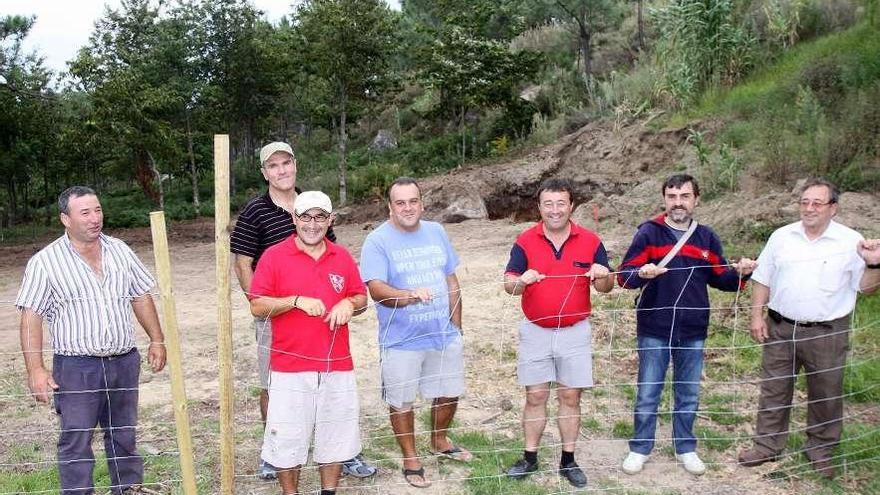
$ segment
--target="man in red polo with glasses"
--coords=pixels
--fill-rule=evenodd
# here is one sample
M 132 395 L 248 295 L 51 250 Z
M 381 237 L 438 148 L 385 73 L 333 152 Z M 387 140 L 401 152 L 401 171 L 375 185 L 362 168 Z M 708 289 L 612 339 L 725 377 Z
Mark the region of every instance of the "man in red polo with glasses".
M 275 469 L 284 494 L 298 493 L 298 483 L 301 466 L 306 462 L 312 437 L 314 436 L 313 458 L 319 467 L 323 495 L 334 495 L 342 469 L 342 463 L 361 451 L 357 387 L 349 345 L 348 323 L 355 312 L 364 311 L 366 304 L 366 288 L 362 281 L 355 261 L 348 252 L 325 238 L 333 217 L 330 198 L 318 191 L 307 191 L 298 195 L 294 203 L 295 234 L 265 250 L 254 275 L 249 296 L 252 315 L 259 317 L 271 317 L 273 330 L 270 363 L 268 412 L 261 457 Z
M 552 178 L 543 182 L 538 191 L 538 203 L 541 221 L 521 234 L 513 246 L 505 274 L 505 291 L 512 295 L 522 295 L 521 305 L 526 318 L 521 325 L 519 333 L 518 383 L 525 387 L 526 399 L 523 414 L 525 445 L 523 457 L 507 471 L 510 478 L 521 479 L 538 469 L 537 451 L 546 422 L 546 408 L 551 382 L 555 382 L 559 404 L 557 421 L 561 437 L 562 451 L 558 473 L 578 489 L 587 485 L 587 478 L 574 459 L 580 424 L 580 400 L 582 389 L 592 386 L 592 356 L 590 316 L 590 284 L 601 292 L 609 292 L 613 286 L 605 247 L 595 233 L 571 221 L 573 208 L 572 185 L 568 180 Z

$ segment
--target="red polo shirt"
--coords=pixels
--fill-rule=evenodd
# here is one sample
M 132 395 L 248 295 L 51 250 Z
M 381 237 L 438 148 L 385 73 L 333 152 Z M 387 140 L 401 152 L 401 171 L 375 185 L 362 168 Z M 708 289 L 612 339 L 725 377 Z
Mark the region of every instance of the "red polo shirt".
M 260 258 L 251 285 L 251 298 L 265 296 L 278 298 L 296 295 L 321 299 L 328 311 L 343 298 L 366 293 L 366 289 L 360 277 L 356 262 L 345 249 L 325 239 L 326 251 L 316 260 L 298 248 L 295 242 L 296 234 L 267 249 Z M 332 331 L 323 316 L 311 317 L 299 309 L 293 309 L 272 318 L 272 344 L 270 367 L 273 371 L 290 372 L 315 371 L 319 372 L 350 371 L 354 368 L 349 347 L 349 334 L 347 324 Z
M 506 272 L 518 276 L 531 268 L 548 277 L 543 280 L 527 286 L 522 295 L 521 305 L 526 318 L 534 324 L 547 328 L 568 327 L 588 317 L 591 313 L 590 294 L 590 279 L 583 276 L 595 262 L 608 267 L 607 253 L 600 239 L 595 233 L 571 221 L 570 236 L 557 251 L 552 243 L 544 234 L 542 221 L 520 234 L 512 249 Z

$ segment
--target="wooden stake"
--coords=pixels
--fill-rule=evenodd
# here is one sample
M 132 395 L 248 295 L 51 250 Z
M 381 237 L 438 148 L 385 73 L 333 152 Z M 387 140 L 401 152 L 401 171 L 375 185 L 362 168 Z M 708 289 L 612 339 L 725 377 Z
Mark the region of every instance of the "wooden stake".
M 175 302 L 172 286 L 171 267 L 164 212 L 158 211 L 150 214 L 154 254 L 161 300 L 162 317 L 168 366 L 170 375 L 180 467 L 182 476 L 183 493 L 187 495 L 197 495 L 191 434 L 186 393 L 182 368 L 182 360 Z
M 234 450 L 232 342 L 230 296 L 230 234 L 228 226 L 230 217 L 229 178 L 229 135 L 214 135 L 215 208 L 215 244 L 218 314 L 218 341 L 220 412 L 220 460 L 221 464 L 220 483 L 220 493 L 224 495 L 232 495 L 234 491 Z

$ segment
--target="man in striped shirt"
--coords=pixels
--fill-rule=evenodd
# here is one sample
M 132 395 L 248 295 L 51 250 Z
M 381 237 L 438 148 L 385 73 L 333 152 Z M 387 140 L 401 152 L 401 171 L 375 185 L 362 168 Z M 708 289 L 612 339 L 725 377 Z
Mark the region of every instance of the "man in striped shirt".
M 268 192 L 249 201 L 240 212 L 231 236 L 231 251 L 235 256 L 234 269 L 240 285 L 245 294 L 250 294 L 252 280 L 258 261 L 266 249 L 286 239 L 296 232 L 292 216 L 294 202 L 300 190 L 296 187 L 296 159 L 291 146 L 283 142 L 271 142 L 260 149 L 260 170 L 268 185 Z M 254 327 L 257 343 L 257 364 L 261 388 L 260 407 L 262 420 L 265 425 L 268 406 L 269 361 L 272 338 L 271 320 L 264 318 L 254 318 Z M 369 477 L 376 473 L 376 468 L 368 464 L 359 455 L 343 464 L 343 473 L 358 477 Z M 276 476 L 270 464 L 260 460 L 260 478 L 273 480 Z M 336 238 L 331 225 L 325 237 L 335 243 Z
M 136 348 L 132 312 L 149 337 L 148 360 L 154 373 L 164 369 L 166 354 L 157 312 L 149 291 L 154 285 L 154 279 L 126 243 L 102 233 L 103 213 L 95 192 L 87 187 L 73 186 L 59 196 L 60 219 L 65 227 L 65 234 L 34 255 L 28 262 L 16 304 L 21 312 L 20 338 L 28 376 L 28 385 L 36 401 L 48 403 L 50 390 L 61 424 L 57 454 L 62 492 L 68 494 L 93 494 L 92 472 L 95 463 L 91 445 L 93 428 L 98 424 L 103 428 L 106 456 L 114 494 L 121 494 L 143 482 L 143 460 L 136 450 L 136 432 L 140 354 Z M 54 355 L 51 373 L 45 368 L 42 355 L 44 318 L 49 324 Z

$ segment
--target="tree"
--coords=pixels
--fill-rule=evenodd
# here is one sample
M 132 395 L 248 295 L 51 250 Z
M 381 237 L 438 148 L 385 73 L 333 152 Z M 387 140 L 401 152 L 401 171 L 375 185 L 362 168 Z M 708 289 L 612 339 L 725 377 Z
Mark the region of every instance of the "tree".
M 489 108 L 507 105 L 516 97 L 513 92 L 518 82 L 534 74 L 539 66 L 539 56 L 527 51 L 512 53 L 504 42 L 477 37 L 463 28 L 455 25 L 447 25 L 438 31 L 435 40 L 428 48 L 421 63 L 421 77 L 427 86 L 435 88 L 440 92 L 441 108 L 446 110 L 457 121 L 461 138 L 461 161 L 466 160 L 466 117 L 469 110 L 476 108 Z
M 347 129 L 350 112 L 355 106 L 378 94 L 386 79 L 389 64 L 395 45 L 395 16 L 383 0 L 308 0 L 298 6 L 294 17 L 309 69 L 328 84 L 333 98 L 328 105 L 338 122 L 338 138 L 340 158 L 338 167 L 339 205 L 344 205 L 347 200 L 347 154 L 348 138 Z
M 25 54 L 22 50 L 22 42 L 34 24 L 35 17 L 7 16 L 0 19 L 0 108 L 4 108 L 0 115 L 0 175 L 3 179 L 7 202 L 6 208 L 0 207 L 0 224 L 13 224 L 17 222 L 21 209 L 22 216 L 27 216 L 29 200 L 28 191 L 29 177 L 34 168 L 49 152 L 48 148 L 51 136 L 44 124 L 49 117 L 51 103 L 48 88 L 50 73 L 42 65 L 42 58 L 33 53 Z
M 148 0 L 123 0 L 119 10 L 106 9 L 105 14 L 97 23 L 88 45 L 81 50 L 70 68 L 80 87 L 93 95 L 97 128 L 110 139 L 119 173 L 124 176 L 130 176 L 129 164 L 133 164 L 134 176 L 148 198 L 160 207 L 164 207 L 163 169 L 171 169 L 173 164 L 183 162 L 180 144 L 183 140 L 181 126 L 176 125 L 191 97 L 188 85 L 181 85 L 177 72 L 181 65 L 179 58 L 180 49 L 159 16 L 159 10 Z

